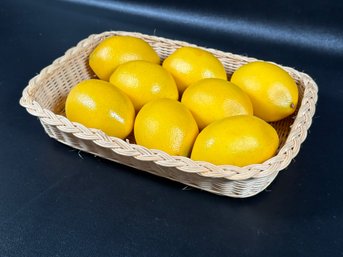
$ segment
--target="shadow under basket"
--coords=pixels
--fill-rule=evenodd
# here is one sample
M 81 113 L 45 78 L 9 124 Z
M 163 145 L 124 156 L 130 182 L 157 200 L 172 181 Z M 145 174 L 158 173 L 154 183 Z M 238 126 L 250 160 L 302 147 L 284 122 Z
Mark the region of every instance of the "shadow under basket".
M 71 88 L 82 80 L 96 78 L 88 65 L 88 58 L 93 49 L 105 38 L 115 35 L 128 35 L 141 38 L 150 44 L 160 56 L 162 60 L 178 48 L 184 46 L 196 46 L 189 43 L 153 36 L 130 32 L 111 31 L 95 35 L 92 35 L 78 43 L 78 45 L 68 50 L 65 55 L 57 59 L 50 65 L 42 70 L 38 75 L 31 79 L 24 91 L 19 103 L 32 115 L 38 117 L 46 132 L 49 136 L 67 145 L 86 152 L 163 177 L 194 187 L 220 195 L 241 198 L 253 196 L 262 191 L 273 181 L 280 171 L 286 168 L 294 157 L 298 154 L 301 144 L 305 139 L 314 115 L 318 89 L 316 84 L 308 75 L 288 67 L 279 66 L 286 70 L 296 81 L 299 91 L 299 101 L 297 109 L 293 115 L 281 121 L 270 123 L 278 132 L 280 139 L 280 145 L 276 155 L 263 163 L 240 167 L 228 165 L 217 166 L 207 162 L 194 161 L 186 157 L 171 156 L 162 151 L 149 149 L 133 143 L 132 137 L 125 140 L 109 136 L 99 130 L 86 127 L 76 122 L 72 122 L 65 117 L 64 112 L 65 100 Z M 229 78 L 239 66 L 258 59 L 256 59 L 206 48 L 200 47 L 214 54 L 223 64 Z

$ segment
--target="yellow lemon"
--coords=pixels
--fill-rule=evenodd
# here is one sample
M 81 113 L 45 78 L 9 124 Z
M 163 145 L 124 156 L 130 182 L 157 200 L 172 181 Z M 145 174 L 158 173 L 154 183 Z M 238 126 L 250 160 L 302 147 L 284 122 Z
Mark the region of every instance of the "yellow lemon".
M 175 51 L 170 55 L 163 61 L 163 67 L 169 71 L 174 77 L 180 92 L 181 93 L 191 84 L 201 79 L 208 78 L 214 78 L 227 79 L 226 72 L 222 63 L 211 53 L 205 50 L 199 48 L 193 47 L 181 47 Z
M 295 111 L 298 101 L 298 89 L 294 80 L 285 70 L 274 64 L 266 62 L 258 61 L 246 64 L 237 69 L 233 74 L 231 78 L 231 82 L 237 85 L 248 94 L 252 102 L 254 110 L 254 115 L 255 115 L 269 122 L 280 120 L 290 115 Z
M 160 63 L 160 58 L 151 46 L 146 42 L 142 39 L 130 36 L 113 36 L 104 40 L 94 49 L 90 55 L 89 60 L 89 64 L 92 69 L 95 73 L 100 79 L 108 81 L 110 76 L 117 67 L 119 65 L 126 62 L 136 60 L 145 60 L 154 63 Z
M 110 83 L 116 86 L 129 96 L 134 105 L 136 112 L 138 112 L 144 104 L 154 99 L 161 98 L 168 98 L 176 100 L 178 99 L 178 90 L 175 82 L 171 74 L 160 65 L 144 61 L 133 61 L 122 64 L 118 67 L 110 77 Z
M 198 136 L 194 144 L 191 156 L 192 160 L 206 161 L 218 165 L 228 165 L 245 166 L 251 164 L 261 163 L 274 155 L 278 147 L 279 141 L 277 133 L 273 127 L 263 120 L 257 117 L 248 115 L 241 115 L 237 116 L 233 116 L 216 121 L 207 126 Z
M 195 139 L 198 134 L 198 128 L 196 122 L 188 109 L 181 103 L 175 100 L 167 99 L 157 99 L 151 101 L 142 107 L 136 118 L 134 126 L 134 134 L 137 144 L 153 149 L 157 149 L 162 150 L 171 155 L 185 156 L 189 156 Z
M 188 87 L 184 92 L 181 101 L 192 113 L 200 129 L 202 129 L 214 121 L 227 117 L 237 115 L 253 115 L 253 107 L 248 95 L 237 86 L 232 83 L 225 80 L 212 78 L 207 79 L 202 79 Z
M 111 136 L 115 136 L 120 138 L 124 138 L 129 135 L 133 128 L 135 113 L 133 105 L 129 98 L 117 88 L 108 82 L 94 79 L 82 81 L 72 88 L 67 97 L 65 108 L 67 118 L 74 122 L 78 122 L 88 127 L 99 129 Z

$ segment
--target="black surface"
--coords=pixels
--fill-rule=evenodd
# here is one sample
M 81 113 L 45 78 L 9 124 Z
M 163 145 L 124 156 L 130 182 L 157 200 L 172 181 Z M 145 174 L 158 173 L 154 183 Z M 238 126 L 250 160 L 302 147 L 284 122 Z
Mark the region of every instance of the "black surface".
M 343 256 L 343 185 L 342 152 L 343 48 L 343 5 L 341 1 L 198 1 L 175 1 L 171 3 L 159 1 L 48 1 L 33 1 L 3 0 L 0 5 L 1 57 L 0 102 L 0 133 L 1 137 L 0 160 L 0 256 L 224 256 Z M 22 91 L 29 79 L 79 41 L 91 34 L 108 30 L 135 31 L 183 40 L 205 46 L 272 61 L 304 71 L 312 76 L 320 86 L 318 107 L 309 135 L 296 158 L 286 170 L 282 172 L 267 190 L 252 198 L 239 200 L 214 195 L 194 189 L 185 190 L 183 185 L 160 178 L 71 149 L 49 138 L 37 120 L 28 114 L 18 103 Z

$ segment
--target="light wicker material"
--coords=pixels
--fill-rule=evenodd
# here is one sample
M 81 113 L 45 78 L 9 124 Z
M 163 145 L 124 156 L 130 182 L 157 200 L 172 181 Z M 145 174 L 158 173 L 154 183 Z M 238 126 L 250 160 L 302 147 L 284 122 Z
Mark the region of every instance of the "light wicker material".
M 252 196 L 264 190 L 274 179 L 280 171 L 286 168 L 299 151 L 301 143 L 305 140 L 315 111 L 315 106 L 317 99 L 317 85 L 308 75 L 288 67 L 283 67 L 297 82 L 300 97 L 298 107 L 294 115 L 281 121 L 272 123 L 280 138 L 280 146 L 276 155 L 263 163 L 240 167 L 228 165 L 217 166 L 206 162 L 194 161 L 185 157 L 171 156 L 162 151 L 149 149 L 135 144 L 132 135 L 125 141 L 117 138 L 108 136 L 100 130 L 88 128 L 78 123 L 69 121 L 64 114 L 64 106 L 66 97 L 71 88 L 79 82 L 83 80 L 96 77 L 88 65 L 88 56 L 97 44 L 107 37 L 114 35 L 130 35 L 144 39 L 153 47 L 163 60 L 176 49 L 182 46 L 196 46 L 188 43 L 138 33 L 111 31 L 96 35 L 92 35 L 67 51 L 64 56 L 57 59 L 49 66 L 43 69 L 37 76 L 32 79 L 24 90 L 20 103 L 31 114 L 38 117 L 46 132 L 49 136 L 67 145 L 102 157 L 123 164 L 194 187 L 202 189 L 216 194 L 242 198 Z M 256 59 L 224 52 L 212 49 L 204 48 L 217 56 L 224 66 L 229 77 L 241 65 Z

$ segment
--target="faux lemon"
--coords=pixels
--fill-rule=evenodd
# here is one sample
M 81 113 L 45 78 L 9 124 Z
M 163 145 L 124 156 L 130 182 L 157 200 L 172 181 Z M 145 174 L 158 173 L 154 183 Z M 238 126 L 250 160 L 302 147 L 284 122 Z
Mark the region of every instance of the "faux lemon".
M 248 95 L 237 86 L 232 83 L 222 79 L 209 78 L 207 79 L 202 79 L 188 87 L 184 92 L 181 101 L 192 113 L 200 129 L 202 129 L 214 121 L 227 117 L 237 115 L 253 115 L 253 107 Z
M 274 64 L 266 62 L 258 61 L 246 64 L 237 69 L 233 74 L 231 78 L 231 82 L 237 85 L 248 94 L 252 102 L 254 110 L 254 115 L 255 115 L 269 122 L 280 120 L 290 115 L 295 111 L 298 101 L 298 89 L 294 80 L 285 70 Z
M 278 147 L 279 141 L 277 133 L 273 127 L 261 119 L 254 116 L 246 115 L 239 115 L 226 118 L 214 122 L 201 131 L 194 144 L 191 156 L 192 160 L 207 161 L 217 165 L 228 165 L 245 166 L 251 164 L 261 163 L 274 155 Z
M 181 103 L 175 100 L 167 99 L 159 99 L 151 101 L 142 107 L 136 118 L 134 126 L 134 134 L 137 144 L 153 149 L 157 149 L 162 150 L 171 155 L 189 156 L 195 139 L 198 134 L 198 127 L 190 111 Z
M 68 95 L 65 106 L 67 118 L 74 122 L 78 122 L 88 127 L 100 129 L 109 135 L 124 138 L 132 131 L 134 121 L 135 113 L 133 105 L 129 98 L 117 88 L 108 82 L 94 79 L 82 81 L 72 88 Z
M 193 47 L 181 47 L 175 51 L 165 59 L 163 63 L 163 67 L 171 73 L 175 79 L 180 92 L 181 93 L 190 85 L 195 82 L 201 79 L 208 78 L 216 78 L 225 79 L 227 78 L 225 69 L 221 62 L 211 53 L 205 50 L 199 48 Z
M 178 98 L 178 90 L 175 82 L 171 74 L 160 65 L 144 61 L 133 61 L 122 64 L 118 67 L 110 77 L 110 83 L 116 86 L 129 96 L 134 105 L 136 112 L 138 112 L 144 104 L 154 99 L 163 98 L 167 98 L 177 100 Z
M 100 79 L 108 81 L 110 76 L 117 67 L 119 65 L 126 62 L 134 60 L 144 60 L 149 61 L 153 63 L 160 63 L 160 58 L 151 46 L 146 42 L 142 39 L 130 36 L 112 36 L 102 41 L 93 51 L 90 55 L 89 60 L 89 64 L 92 69 L 95 73 Z

